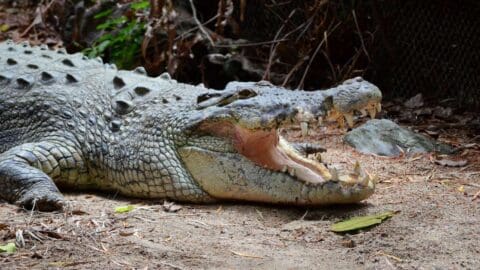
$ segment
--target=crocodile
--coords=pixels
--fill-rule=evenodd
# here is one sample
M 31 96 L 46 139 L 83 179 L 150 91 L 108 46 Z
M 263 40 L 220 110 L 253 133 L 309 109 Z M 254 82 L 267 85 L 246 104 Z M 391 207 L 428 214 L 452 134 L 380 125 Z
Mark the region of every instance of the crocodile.
M 193 203 L 210 203 L 224 200 L 245 201 L 311 206 L 358 202 L 369 197 L 375 190 L 375 178 L 356 164 L 351 172 L 341 173 L 312 156 L 304 155 L 320 152 L 322 148 L 310 143 L 289 143 L 281 134 L 281 129 L 292 124 L 300 124 L 304 130 L 327 119 L 338 119 L 338 115 L 345 115 L 347 123 L 352 124 L 352 112 L 368 110 L 372 116 L 380 109 L 381 92 L 376 86 L 360 78 L 354 78 L 326 91 L 293 91 L 278 87 L 266 82 L 232 82 L 222 91 L 177 82 L 166 73 L 156 77 L 149 77 L 141 66 L 131 71 L 119 70 L 113 65 L 103 63 L 100 58 L 90 59 L 80 53 L 70 54 L 64 50 L 7 41 L 0 44 L 0 199 L 27 208 L 45 211 L 62 210 L 67 203 L 60 190 L 95 190 L 118 193 L 126 196 L 150 199 L 164 199 Z

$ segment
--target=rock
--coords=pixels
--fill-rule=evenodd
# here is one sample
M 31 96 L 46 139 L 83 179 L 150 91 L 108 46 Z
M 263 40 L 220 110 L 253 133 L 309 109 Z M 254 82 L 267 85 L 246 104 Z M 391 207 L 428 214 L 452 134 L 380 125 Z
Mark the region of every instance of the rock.
M 347 133 L 344 137 L 344 141 L 356 149 L 357 151 L 368 154 L 374 154 L 384 156 L 397 156 L 401 154 L 401 148 L 406 154 L 422 153 L 436 151 L 445 154 L 450 154 L 454 152 L 454 149 L 448 145 L 440 143 L 423 135 L 414 132 L 406 128 L 404 128 L 389 120 L 383 119 L 372 119 L 363 125 Z
M 423 106 L 424 105 L 423 98 L 422 94 L 420 93 L 406 101 L 404 105 L 408 108 L 418 108 Z

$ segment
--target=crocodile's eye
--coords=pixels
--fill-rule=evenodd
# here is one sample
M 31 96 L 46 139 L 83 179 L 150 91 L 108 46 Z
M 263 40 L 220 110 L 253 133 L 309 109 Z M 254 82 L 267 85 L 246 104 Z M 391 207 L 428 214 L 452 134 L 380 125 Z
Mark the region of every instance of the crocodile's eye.
M 198 106 L 197 109 L 201 109 L 212 106 L 217 106 L 222 107 L 228 105 L 237 100 L 245 99 L 256 96 L 258 94 L 251 89 L 237 89 L 239 90 L 227 91 L 221 91 L 217 93 L 211 93 L 213 92 L 202 94 L 197 97 L 197 102 Z
M 218 97 L 221 96 L 221 93 L 204 93 L 206 94 L 199 95 L 197 98 L 197 104 L 201 103 L 214 97 Z
M 254 90 L 250 89 L 243 89 L 239 91 L 238 94 L 239 99 L 245 99 L 256 96 L 257 94 Z

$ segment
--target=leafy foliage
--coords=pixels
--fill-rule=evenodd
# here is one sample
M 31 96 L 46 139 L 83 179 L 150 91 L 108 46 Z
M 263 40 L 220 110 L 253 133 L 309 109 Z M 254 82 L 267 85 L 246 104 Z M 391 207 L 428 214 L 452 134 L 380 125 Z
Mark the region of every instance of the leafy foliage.
M 132 16 L 121 15 L 115 17 L 113 9 L 105 10 L 95 15 L 94 19 L 105 20 L 95 28 L 104 32 L 94 43 L 92 47 L 84 50 L 83 53 L 92 58 L 100 56 L 103 57 L 109 57 L 109 61 L 114 63 L 120 68 L 129 68 L 133 66 L 139 52 L 145 31 L 145 19 L 137 14 L 143 14 L 150 8 L 149 1 L 140 1 L 131 3 L 128 9 L 124 14 L 136 14 Z

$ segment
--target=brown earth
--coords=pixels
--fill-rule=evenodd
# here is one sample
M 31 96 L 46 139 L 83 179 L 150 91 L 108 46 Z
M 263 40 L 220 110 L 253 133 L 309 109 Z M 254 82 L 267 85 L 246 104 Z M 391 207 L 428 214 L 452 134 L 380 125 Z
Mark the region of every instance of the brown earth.
M 380 180 L 376 193 L 363 204 L 315 209 L 240 203 L 222 203 L 211 205 L 176 205 L 164 208 L 163 201 L 144 201 L 118 197 L 113 194 L 65 194 L 71 204 L 70 209 L 63 213 L 45 213 L 26 211 L 5 203 L 0 203 L 0 245 L 15 241 L 15 233 L 22 231 L 25 245 L 12 255 L 0 254 L 0 269 L 204 269 L 480 269 L 480 263 L 480 184 L 479 144 L 471 144 L 456 157 L 470 161 L 468 165 L 460 168 L 444 167 L 434 164 L 430 154 L 411 157 L 389 158 L 361 155 L 342 143 L 337 130 L 323 135 L 314 135 L 309 138 L 321 142 L 330 149 L 324 156 L 324 160 L 349 167 L 358 159 L 366 169 L 377 174 Z M 330 231 L 331 224 L 349 217 L 382 212 L 387 210 L 399 211 L 394 217 L 375 227 L 354 234 L 340 235 Z M 133 203 L 137 208 L 131 212 L 122 214 L 115 213 L 114 207 Z M 292 141 L 298 138 L 299 131 L 290 131 L 288 136 Z M 456 135 L 456 142 L 467 142 L 466 138 Z M 440 137 L 447 142 L 453 138 L 446 134 Z M 176 213 L 168 210 L 176 210 L 175 206 L 182 207 Z

